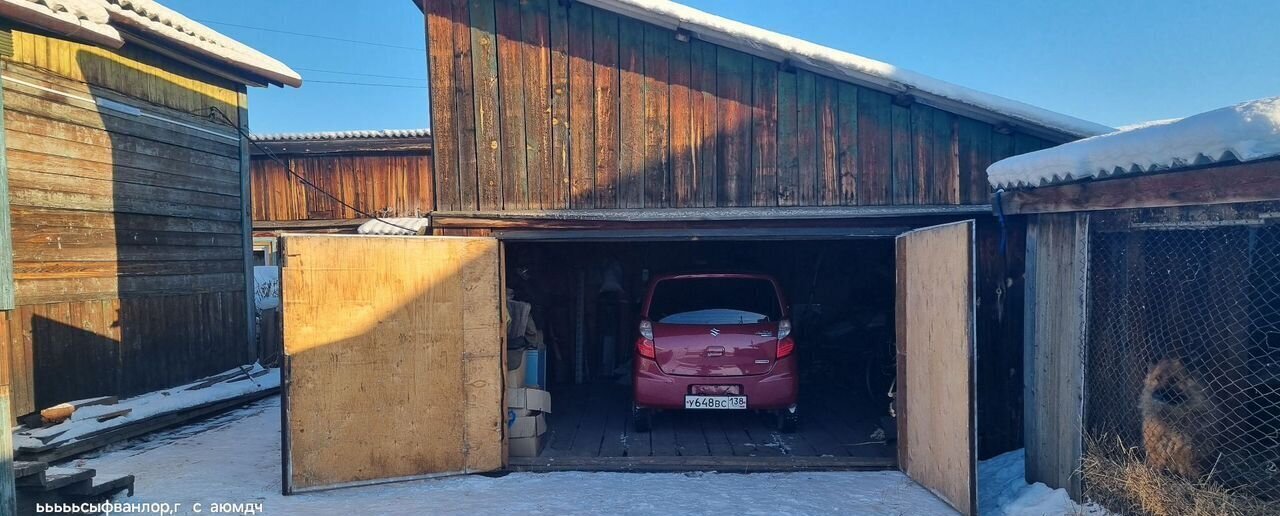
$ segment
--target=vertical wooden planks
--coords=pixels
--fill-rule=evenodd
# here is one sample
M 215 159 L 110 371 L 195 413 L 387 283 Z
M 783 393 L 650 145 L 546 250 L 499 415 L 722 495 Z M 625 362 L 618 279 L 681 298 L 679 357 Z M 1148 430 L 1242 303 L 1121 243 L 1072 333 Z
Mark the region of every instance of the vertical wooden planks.
M 493 0 L 495 5 L 499 94 L 500 161 L 501 167 L 498 172 L 501 178 L 503 210 L 529 209 L 529 186 L 526 156 L 525 107 L 523 37 L 519 0 Z
M 644 62 L 643 58 L 644 26 L 638 21 L 624 17 L 619 22 L 618 32 L 619 46 L 619 137 L 619 208 L 637 208 L 643 206 L 644 194 L 645 152 L 644 95 Z
M 691 44 L 691 62 L 692 101 L 695 153 L 693 195 L 696 206 L 715 206 L 717 202 L 716 174 L 718 169 L 718 101 L 717 50 L 714 45 L 700 40 L 693 40 Z
M 914 204 L 935 204 L 931 196 L 930 174 L 933 167 L 933 124 L 934 108 L 918 103 L 913 103 L 910 107 L 913 166 L 910 173 L 915 195 Z
M 778 125 L 777 130 L 778 146 L 778 166 L 776 182 L 776 190 L 777 204 L 783 206 L 795 206 L 797 202 L 800 168 L 797 135 L 798 128 L 797 75 L 794 71 L 778 73 Z
M 619 81 L 618 16 L 613 13 L 595 8 L 593 20 L 594 57 L 595 149 L 595 180 L 597 208 L 614 208 L 618 206 L 619 166 Z
M 454 92 L 455 112 L 458 122 L 457 126 L 459 191 L 460 208 L 466 210 L 476 210 L 479 206 L 478 188 L 479 190 L 475 93 L 472 69 L 472 46 L 470 22 L 470 0 L 453 0 L 454 76 Z
M 494 0 L 470 0 L 471 37 L 471 63 L 475 112 L 477 170 L 478 184 L 478 205 L 481 210 L 496 210 L 502 207 L 500 124 L 501 120 L 498 75 L 498 57 L 496 37 L 496 6 Z
M 457 114 L 454 108 L 455 82 L 454 67 L 453 10 L 451 3 L 446 1 L 434 1 L 425 3 L 430 97 L 430 125 L 434 133 L 442 136 L 435 139 L 432 158 L 434 162 L 432 177 L 435 183 L 437 205 L 431 209 L 459 210 L 458 173 L 458 141 L 456 136 Z M 255 187 L 255 219 L 262 220 L 267 219 L 257 211 L 265 207 L 264 200 L 256 198 L 264 191 Z
M 885 205 L 891 201 L 891 169 L 892 165 L 891 148 L 891 99 L 888 94 L 861 88 L 858 95 L 858 122 L 859 186 L 858 205 Z
M 900 205 L 914 204 L 916 195 L 915 184 L 913 179 L 914 159 L 912 124 L 911 112 L 909 107 L 899 105 L 895 103 L 891 107 L 891 118 L 892 174 L 891 187 L 893 204 Z
M 553 191 L 552 158 L 552 145 L 553 133 L 551 99 L 552 91 L 549 48 L 550 44 L 548 0 L 520 0 L 523 49 L 523 74 L 525 98 L 526 149 L 529 201 L 529 207 L 533 209 L 549 208 L 555 204 L 549 193 Z
M 737 51 L 721 47 L 717 51 L 718 96 L 717 189 L 717 206 L 749 206 L 751 198 L 750 179 L 751 166 L 749 149 L 751 133 L 750 121 L 751 99 L 751 56 Z
M 859 132 L 858 120 L 859 88 L 849 83 L 840 82 L 838 86 L 837 129 L 838 134 L 837 145 L 837 160 L 840 197 L 839 205 L 858 205 L 859 175 L 859 163 L 860 157 L 858 152 Z
M 552 134 L 551 171 L 544 181 L 544 186 L 547 190 L 543 201 L 545 209 L 563 209 L 569 206 L 570 181 L 569 176 L 570 145 L 569 78 L 569 43 L 568 4 L 551 0 L 547 0 L 549 4 L 549 28 L 551 85 L 552 89 L 551 98 Z
M 817 81 L 817 76 L 811 72 L 801 70 L 797 74 L 797 134 L 798 166 L 797 205 L 810 206 L 815 204 L 817 194 L 818 154 Z
M 574 2 L 569 4 L 568 10 L 569 34 L 569 108 L 570 124 L 569 175 L 571 188 L 569 207 L 583 209 L 595 208 L 595 177 L 593 65 L 593 8 L 588 5 Z
M 930 196 L 933 204 L 959 204 L 958 144 L 955 131 L 956 115 L 943 111 L 938 110 L 934 112 L 932 149 L 933 153 L 933 165 L 929 181 L 932 192 Z
M 838 94 L 837 80 L 826 77 L 818 77 L 816 94 L 817 100 L 818 141 L 817 178 L 817 204 L 828 206 L 838 204 L 840 197 L 837 160 L 839 135 L 837 126 Z
M 17 514 L 13 457 L 13 449 L 11 421 L 14 414 L 10 398 L 10 388 L 7 382 L 0 386 L 0 514 Z
M 670 53 L 669 76 L 670 81 L 669 108 L 670 120 L 669 124 L 671 163 L 671 207 L 696 207 L 694 195 L 696 153 L 697 145 L 694 139 L 694 123 L 695 115 L 692 107 L 695 94 L 691 86 L 692 60 L 692 42 L 679 40 L 670 42 Z
M 644 39 L 645 80 L 644 84 L 645 160 L 644 208 L 668 207 L 669 145 L 668 123 L 669 111 L 668 55 L 670 43 L 674 41 L 674 32 L 654 26 L 646 25 Z
M 987 202 L 989 189 L 986 178 L 986 168 L 990 164 L 992 143 L 991 136 L 991 129 L 989 125 L 966 117 L 960 117 L 957 122 L 957 137 L 959 181 L 959 202 L 965 204 L 982 204 Z
M 778 198 L 777 192 L 778 186 L 777 176 L 778 162 L 778 111 L 779 107 L 778 92 L 778 64 L 756 56 L 753 60 L 752 81 L 752 136 L 753 142 L 751 146 L 753 172 L 751 181 L 752 193 L 752 206 L 772 206 L 777 204 Z

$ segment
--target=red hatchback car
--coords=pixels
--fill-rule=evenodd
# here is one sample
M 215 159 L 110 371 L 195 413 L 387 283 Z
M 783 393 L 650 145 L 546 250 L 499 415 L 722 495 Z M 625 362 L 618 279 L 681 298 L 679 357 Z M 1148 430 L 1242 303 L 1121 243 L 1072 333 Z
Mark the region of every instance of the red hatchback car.
M 633 369 L 633 424 L 638 432 L 649 431 L 654 410 L 746 410 L 769 411 L 776 417 L 779 430 L 793 432 L 798 421 L 797 406 L 798 383 L 795 347 L 785 301 L 777 281 L 770 276 L 759 274 L 713 273 L 664 275 L 653 278 L 643 303 Z

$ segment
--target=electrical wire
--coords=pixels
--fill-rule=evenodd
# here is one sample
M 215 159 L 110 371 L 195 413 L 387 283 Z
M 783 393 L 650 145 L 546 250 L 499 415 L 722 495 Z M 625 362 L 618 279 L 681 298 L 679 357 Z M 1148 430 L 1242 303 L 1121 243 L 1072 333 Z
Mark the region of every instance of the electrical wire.
M 343 38 L 314 34 L 302 33 L 247 25 L 209 20 L 201 20 L 197 19 L 198 22 L 207 24 L 220 25 L 282 34 L 303 37 L 307 37 L 349 43 L 417 51 L 425 51 L 426 48 L 405 46 Z
M 381 78 L 420 81 L 426 82 L 426 77 L 414 77 L 387 75 L 372 74 L 342 71 L 299 67 L 292 67 L 296 70 L 343 75 Z
M 237 124 L 233 122 L 225 112 L 215 106 L 208 107 L 209 114 L 205 115 L 198 112 L 192 112 L 199 116 L 205 116 L 216 122 L 223 123 L 234 128 L 247 141 L 265 155 L 281 166 L 291 176 L 303 184 L 312 188 L 345 207 L 364 217 L 379 221 L 390 226 L 404 230 L 412 234 L 418 234 L 417 230 L 402 226 L 364 211 L 357 207 L 346 202 L 311 182 L 296 172 L 285 162 L 264 146 L 250 138 L 250 135 Z M 221 121 L 215 120 L 214 115 L 220 117 Z
M 344 81 L 309 80 L 305 82 L 309 84 L 314 84 L 318 83 L 323 84 L 353 85 L 358 86 L 363 86 L 386 87 L 400 88 L 423 89 L 428 87 L 425 85 L 406 85 L 379 83 L 371 83 Z

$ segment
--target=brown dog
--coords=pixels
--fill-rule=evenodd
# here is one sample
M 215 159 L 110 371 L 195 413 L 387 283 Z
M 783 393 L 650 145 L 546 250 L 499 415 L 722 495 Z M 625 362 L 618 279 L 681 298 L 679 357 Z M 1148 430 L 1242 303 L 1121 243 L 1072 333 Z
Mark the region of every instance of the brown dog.
M 1178 359 L 1164 359 L 1157 363 L 1146 376 L 1140 402 L 1143 419 L 1143 440 L 1147 462 L 1150 466 L 1177 474 L 1190 479 L 1198 478 L 1205 473 L 1208 459 L 1213 456 L 1212 444 L 1208 438 L 1208 427 L 1214 423 L 1211 404 L 1202 386 Z

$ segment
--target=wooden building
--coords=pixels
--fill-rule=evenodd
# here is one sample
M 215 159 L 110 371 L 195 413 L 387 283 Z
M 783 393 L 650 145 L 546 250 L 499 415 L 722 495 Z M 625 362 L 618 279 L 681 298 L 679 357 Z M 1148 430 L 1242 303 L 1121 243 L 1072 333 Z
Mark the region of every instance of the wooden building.
M 1021 446 L 1022 225 L 993 216 L 986 169 L 995 160 L 1106 132 L 1109 128 L 915 74 L 869 59 L 750 27 L 673 3 L 631 0 L 443 0 L 418 2 L 426 18 L 433 146 L 431 232 L 453 238 L 325 236 L 284 236 L 286 375 L 296 379 L 286 397 L 286 492 L 397 477 L 517 468 L 677 469 L 697 467 L 759 469 L 900 467 L 968 513 L 976 503 L 972 475 L 977 459 Z M 884 347 L 890 369 L 897 368 L 898 445 L 850 450 L 837 441 L 807 441 L 804 455 L 769 458 L 681 440 L 716 434 L 694 424 L 627 443 L 581 450 L 564 439 L 564 423 L 600 433 L 577 441 L 603 443 L 624 430 L 629 396 L 608 394 L 610 373 L 631 354 L 632 298 L 651 274 L 679 266 L 759 266 L 781 278 L 796 304 L 813 314 L 873 309 L 864 340 Z M 569 373 L 551 395 L 580 407 L 568 424 L 551 415 L 551 444 L 541 457 L 507 457 L 501 375 L 503 291 L 531 299 L 552 351 L 551 369 Z M 394 464 L 377 461 L 378 451 L 343 448 L 341 459 L 315 459 L 348 437 L 353 407 L 377 407 L 374 398 L 354 394 L 342 404 L 326 404 L 333 365 L 360 355 L 359 372 L 344 368 L 342 391 L 384 397 L 388 384 L 416 385 L 427 378 L 402 367 L 402 357 L 417 352 L 446 357 L 429 395 L 403 394 L 389 411 L 440 431 L 441 437 Z M 812 406 L 816 429 L 825 414 L 861 411 L 841 432 L 871 432 L 870 418 L 890 404 L 881 390 L 871 401 L 836 400 L 833 411 Z M 817 327 L 809 327 L 814 372 L 837 359 L 820 351 Z M 316 427 L 332 430 L 328 444 L 314 440 Z M 410 346 L 382 354 L 384 341 Z M 401 448 L 412 436 L 386 435 Z M 952 451 L 945 460 L 925 450 Z M 819 384 L 812 392 L 841 392 Z
M 431 166 L 432 141 L 430 132 L 425 129 L 406 130 L 350 131 L 253 135 L 250 149 L 252 168 L 252 215 L 257 238 L 267 238 L 284 231 L 319 231 L 352 232 L 372 216 L 389 218 L 424 217 L 434 209 L 434 187 Z M 316 186 L 312 188 L 303 183 L 303 179 Z
M 248 145 L 241 132 L 247 128 L 247 86 L 300 85 L 300 77 L 285 65 L 150 0 L 96 0 L 57 3 L 26 0 L 0 0 L 0 76 L 3 82 L 3 159 L 0 163 L 0 308 L 5 309 L 0 339 L 0 383 L 11 389 L 11 416 L 67 401 L 102 395 L 128 396 L 166 387 L 252 361 L 250 246 Z
M 1280 98 L 1270 98 L 1120 132 L 1003 161 L 989 168 L 992 183 L 1009 190 L 1000 205 L 1010 219 L 1026 219 L 1025 428 L 1027 481 L 1066 489 L 1078 500 L 1090 499 L 1117 513 L 1181 513 L 1190 507 L 1221 514 L 1264 514 L 1272 511 L 1280 489 L 1275 433 L 1280 427 L 1280 226 Z M 1169 475 L 1159 488 L 1117 483 L 1116 478 L 1157 478 Z M 1180 442 L 1178 455 L 1168 453 L 1170 438 Z M 1157 491 L 1184 482 L 1176 491 Z

